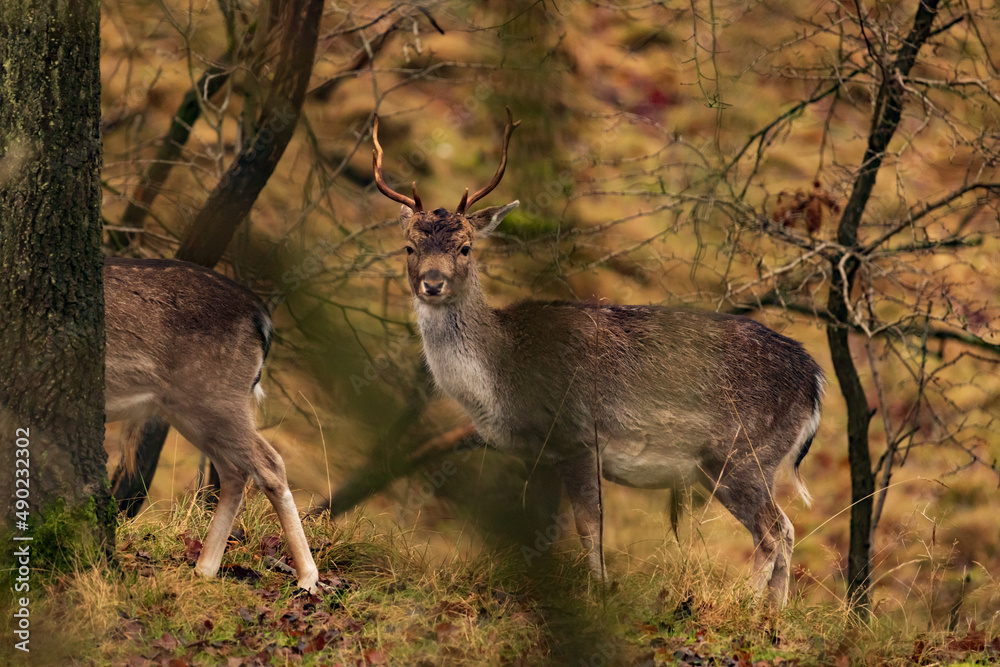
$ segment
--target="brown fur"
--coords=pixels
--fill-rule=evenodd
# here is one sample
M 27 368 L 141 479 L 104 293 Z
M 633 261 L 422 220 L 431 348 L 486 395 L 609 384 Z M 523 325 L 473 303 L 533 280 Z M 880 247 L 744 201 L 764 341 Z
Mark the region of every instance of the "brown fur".
M 134 469 L 135 451 L 144 421 L 155 415 L 163 418 L 210 458 L 220 475 L 221 499 L 195 570 L 204 575 L 215 576 L 247 480 L 252 478 L 274 504 L 299 571 L 299 585 L 315 591 L 317 573 L 287 484 L 282 458 L 260 435 L 254 423 L 254 394 L 272 337 L 272 324 L 264 304 L 250 291 L 222 275 L 183 261 L 108 258 L 104 268 L 107 342 L 106 363 L 106 420 L 124 420 L 122 444 L 126 468 Z
M 604 569 L 596 542 L 600 524 L 595 445 L 600 448 L 603 474 L 610 481 L 644 488 L 674 488 L 700 481 L 748 528 L 755 540 L 754 585 L 780 604 L 785 601 L 793 530 L 773 498 L 774 477 L 779 464 L 788 457 L 796 469 L 817 428 L 823 372 L 799 344 L 748 318 L 679 308 L 527 301 L 496 310 L 486 304 L 472 250 L 461 253 L 497 225 L 516 203 L 463 216 L 445 211 L 415 212 L 404 207 L 400 214 L 408 248 L 407 276 L 415 298 L 426 357 L 437 383 L 467 409 L 480 435 L 496 448 L 556 466 L 574 509 L 581 537 L 595 573 Z

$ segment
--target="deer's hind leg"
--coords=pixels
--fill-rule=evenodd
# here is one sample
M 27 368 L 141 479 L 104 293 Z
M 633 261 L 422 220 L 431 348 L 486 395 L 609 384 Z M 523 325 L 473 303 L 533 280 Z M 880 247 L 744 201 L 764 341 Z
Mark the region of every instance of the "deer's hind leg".
M 250 472 L 255 482 L 268 498 L 277 514 L 288 543 L 297 572 L 299 586 L 311 592 L 317 592 L 318 570 L 310 551 L 292 494 L 288 486 L 283 462 L 280 456 L 262 436 L 254 431 L 254 455 L 255 469 Z
M 226 414 L 228 406 L 213 406 L 211 402 L 200 404 L 196 410 L 190 406 L 174 411 L 165 412 L 169 422 L 188 440 L 207 456 L 219 474 L 220 491 L 218 503 L 209 527 L 195 571 L 202 576 L 213 577 L 217 574 L 234 521 L 242 505 L 245 486 L 249 475 L 239 463 L 250 451 L 249 443 L 240 435 L 245 429 L 240 423 L 220 416 Z
M 790 570 L 789 565 L 794 542 L 794 527 L 773 499 L 773 485 L 764 480 L 759 471 L 754 475 L 743 476 L 744 483 L 734 487 L 725 485 L 727 481 L 733 482 L 732 478 L 725 480 L 714 489 L 714 496 L 750 531 L 755 546 L 753 568 L 750 580 L 751 587 L 757 595 L 762 595 L 766 589 L 770 602 L 780 608 L 786 603 Z
M 219 474 L 220 486 L 219 500 L 207 534 L 195 570 L 199 575 L 213 577 L 217 574 L 235 518 L 241 508 L 247 475 L 223 460 L 212 460 Z
M 246 479 L 251 477 L 273 505 L 286 536 L 297 570 L 299 586 L 313 592 L 317 591 L 318 571 L 311 555 L 291 492 L 288 488 L 283 462 L 278 454 L 260 435 L 255 428 L 249 402 L 244 406 L 223 405 L 215 406 L 201 404 L 200 419 L 176 419 L 171 421 L 184 436 L 209 457 L 219 473 L 221 490 L 219 503 L 195 571 L 210 578 L 217 573 L 232 525 L 241 504 Z M 194 409 L 181 414 L 198 414 Z

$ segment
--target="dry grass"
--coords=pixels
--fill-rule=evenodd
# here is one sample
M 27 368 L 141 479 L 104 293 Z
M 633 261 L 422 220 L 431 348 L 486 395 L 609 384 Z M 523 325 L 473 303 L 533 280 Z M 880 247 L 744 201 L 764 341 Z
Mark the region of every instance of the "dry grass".
M 841 602 L 812 602 L 822 585 L 800 576 L 797 597 L 779 614 L 760 607 L 743 584 L 746 574 L 720 546 L 711 521 L 687 520 L 681 534 L 682 550 L 666 538 L 650 555 L 636 558 L 625 548 L 611 556 L 612 585 L 605 591 L 581 571 L 577 544 L 560 545 L 541 568 L 527 568 L 516 545 L 430 565 L 422 544 L 384 515 L 358 514 L 333 522 L 321 518 L 307 522 L 306 529 L 324 580 L 333 587 L 317 598 L 295 596 L 294 578 L 269 566 L 266 549 L 280 529 L 263 495 L 252 493 L 237 526 L 241 540 L 230 542 L 223 565 L 239 565 L 261 576 L 256 582 L 226 576 L 213 580 L 198 579 L 185 555 L 185 537 L 202 536 L 211 515 L 190 496 L 164 512 L 148 512 L 119 528 L 118 568 L 93 569 L 51 579 L 35 613 L 44 623 L 34 631 L 40 651 L 32 654 L 33 665 L 145 665 L 173 659 L 196 665 L 261 664 L 580 664 L 672 663 L 675 656 L 729 657 L 773 664 L 794 659 L 800 664 L 908 665 L 917 647 L 939 661 L 987 658 L 961 642 L 977 636 L 964 621 L 956 628 L 926 627 L 922 609 L 927 591 L 914 588 L 912 598 L 882 609 L 870 623 L 859 623 Z M 1000 618 L 986 614 L 977 627 L 987 643 L 1000 633 Z M 323 632 L 331 638 L 321 651 L 299 650 Z M 979 590 L 994 601 L 999 592 L 995 580 Z M 928 555 L 925 567 L 942 567 Z

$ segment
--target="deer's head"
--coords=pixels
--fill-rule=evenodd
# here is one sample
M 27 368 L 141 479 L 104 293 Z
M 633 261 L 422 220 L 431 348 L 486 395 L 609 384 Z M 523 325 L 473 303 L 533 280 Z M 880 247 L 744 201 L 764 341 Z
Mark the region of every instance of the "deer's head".
M 426 212 L 417 193 L 416 183 L 412 183 L 412 198 L 399 193 L 386 186 L 382 173 L 382 148 L 378 140 L 378 116 L 374 118 L 373 135 L 374 148 L 373 157 L 375 179 L 379 190 L 387 197 L 402 204 L 399 220 L 406 238 L 407 270 L 409 285 L 415 297 L 428 304 L 442 304 L 461 297 L 470 278 L 477 276 L 472 250 L 474 241 L 489 235 L 510 211 L 519 205 L 518 200 L 501 207 L 491 207 L 472 213 L 466 213 L 473 204 L 491 192 L 499 183 L 505 171 L 509 141 L 513 131 L 521 122 L 514 123 L 508 107 L 501 162 L 491 182 L 470 196 L 467 188 L 454 213 L 442 208 Z

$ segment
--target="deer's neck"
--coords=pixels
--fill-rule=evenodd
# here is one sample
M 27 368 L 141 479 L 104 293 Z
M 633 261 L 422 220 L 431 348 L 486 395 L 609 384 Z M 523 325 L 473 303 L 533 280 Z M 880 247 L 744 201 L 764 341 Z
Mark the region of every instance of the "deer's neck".
M 428 305 L 417 299 L 414 304 L 423 341 L 425 357 L 438 386 L 462 404 L 477 423 L 486 418 L 498 408 L 496 370 L 490 359 L 502 349 L 502 333 L 497 325 L 495 313 L 487 304 L 477 276 L 470 276 L 462 296 L 445 305 Z

